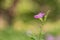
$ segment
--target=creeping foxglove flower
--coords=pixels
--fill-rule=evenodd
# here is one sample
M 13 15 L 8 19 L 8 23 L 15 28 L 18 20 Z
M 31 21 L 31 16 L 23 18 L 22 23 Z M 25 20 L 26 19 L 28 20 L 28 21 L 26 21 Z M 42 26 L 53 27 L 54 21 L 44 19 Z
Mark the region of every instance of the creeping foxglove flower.
M 39 13 L 38 14 L 33 17 L 35 18 L 41 18 L 46 14 L 42 12 L 41 12 Z
M 50 35 L 47 35 L 46 40 L 54 40 L 54 36 Z

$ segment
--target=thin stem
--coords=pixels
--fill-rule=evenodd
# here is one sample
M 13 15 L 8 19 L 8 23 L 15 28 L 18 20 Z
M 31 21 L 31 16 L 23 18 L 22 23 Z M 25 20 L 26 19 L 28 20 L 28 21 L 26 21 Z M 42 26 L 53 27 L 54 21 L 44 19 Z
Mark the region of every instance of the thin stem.
M 48 14 L 49 14 L 50 10 L 49 9 L 44 17 L 44 21 L 46 22 Z
M 39 39 L 40 40 L 41 40 L 41 35 L 43 34 L 41 34 L 44 23 L 42 23 L 40 28 Z

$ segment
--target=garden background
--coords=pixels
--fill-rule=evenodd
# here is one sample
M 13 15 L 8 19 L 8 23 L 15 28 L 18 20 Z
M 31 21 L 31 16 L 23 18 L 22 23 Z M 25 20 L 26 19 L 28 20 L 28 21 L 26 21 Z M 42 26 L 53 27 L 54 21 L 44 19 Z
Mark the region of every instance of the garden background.
M 50 14 L 49 12 L 46 23 L 43 27 L 43 31 L 46 32 L 52 32 L 50 33 L 57 35 L 55 34 L 60 34 L 60 0 L 0 0 L 0 40 L 33 40 L 29 37 L 27 37 L 29 36 L 25 34 L 28 32 L 32 32 L 32 34 L 37 35 L 39 34 L 40 30 L 40 24 L 41 24 L 39 19 L 35 19 L 34 16 L 35 15 L 42 11 L 42 12 L 46 13 L 49 9 L 50 10 Z

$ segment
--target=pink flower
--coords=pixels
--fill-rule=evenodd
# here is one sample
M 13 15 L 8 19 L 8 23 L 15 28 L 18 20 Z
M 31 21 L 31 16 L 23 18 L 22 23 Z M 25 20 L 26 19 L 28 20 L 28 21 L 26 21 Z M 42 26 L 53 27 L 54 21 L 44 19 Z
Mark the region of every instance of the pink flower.
M 34 15 L 34 18 L 42 18 L 45 14 L 42 12 L 41 12 L 36 15 Z
M 56 38 L 56 40 L 60 40 L 60 35 L 57 35 Z
M 50 35 L 47 35 L 46 40 L 54 40 L 54 36 Z

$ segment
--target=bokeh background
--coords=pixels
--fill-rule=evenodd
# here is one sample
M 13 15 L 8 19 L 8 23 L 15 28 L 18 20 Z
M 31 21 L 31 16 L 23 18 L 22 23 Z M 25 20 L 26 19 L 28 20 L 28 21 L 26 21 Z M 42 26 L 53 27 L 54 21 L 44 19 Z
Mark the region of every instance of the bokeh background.
M 49 10 L 50 10 L 49 15 L 48 15 L 46 24 L 43 26 L 43 31 L 46 32 L 50 32 L 56 34 L 60 34 L 60 0 L 0 0 L 0 40 L 33 40 L 29 38 L 26 34 L 26 32 L 31 31 L 33 34 L 38 35 L 40 31 L 40 24 L 41 24 L 39 19 L 35 19 L 34 16 L 35 15 L 42 11 L 42 12 L 46 12 L 45 13 Z

